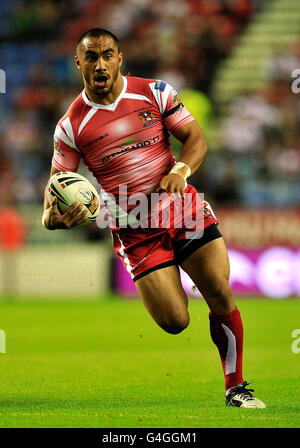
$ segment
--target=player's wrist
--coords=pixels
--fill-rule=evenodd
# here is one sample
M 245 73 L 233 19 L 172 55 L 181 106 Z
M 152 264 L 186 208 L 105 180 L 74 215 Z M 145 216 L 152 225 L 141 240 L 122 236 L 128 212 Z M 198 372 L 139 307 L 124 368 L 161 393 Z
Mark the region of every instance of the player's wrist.
M 189 166 L 183 162 L 177 162 L 173 167 L 169 173 L 170 174 L 177 174 L 183 178 L 186 182 L 186 180 L 191 174 L 191 170 Z

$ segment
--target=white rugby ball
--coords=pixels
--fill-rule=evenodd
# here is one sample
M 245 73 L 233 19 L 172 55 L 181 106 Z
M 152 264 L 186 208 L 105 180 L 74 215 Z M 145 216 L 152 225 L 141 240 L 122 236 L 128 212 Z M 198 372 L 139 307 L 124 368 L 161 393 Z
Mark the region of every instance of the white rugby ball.
M 74 201 L 76 201 L 84 204 L 88 211 L 86 216 L 87 221 L 80 225 L 86 225 L 96 220 L 97 217 L 100 211 L 100 203 L 99 196 L 95 187 L 83 176 L 75 172 L 67 171 L 59 172 L 50 177 L 47 186 L 47 195 L 50 205 L 56 195 L 59 212 L 64 213 Z

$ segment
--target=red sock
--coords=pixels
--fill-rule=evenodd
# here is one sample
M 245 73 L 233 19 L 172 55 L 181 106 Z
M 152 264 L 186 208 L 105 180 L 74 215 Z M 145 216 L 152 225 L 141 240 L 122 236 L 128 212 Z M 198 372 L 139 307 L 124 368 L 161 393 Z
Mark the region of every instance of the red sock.
M 232 312 L 222 315 L 218 315 L 212 312 L 209 313 L 210 323 L 210 331 L 212 339 L 219 351 L 225 378 L 225 390 L 226 390 L 239 384 L 243 384 L 242 369 L 243 341 L 243 326 L 239 310 L 236 307 Z

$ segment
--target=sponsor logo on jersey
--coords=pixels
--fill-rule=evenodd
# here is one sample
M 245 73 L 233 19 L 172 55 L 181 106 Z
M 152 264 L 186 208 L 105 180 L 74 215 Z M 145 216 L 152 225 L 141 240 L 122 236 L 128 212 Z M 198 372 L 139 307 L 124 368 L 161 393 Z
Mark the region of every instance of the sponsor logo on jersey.
M 151 126 L 157 123 L 157 121 L 152 111 L 148 110 L 147 111 L 141 112 L 138 115 L 138 116 L 144 125 L 146 127 Z
M 164 91 L 166 86 L 166 82 L 158 80 L 157 82 L 156 80 L 155 86 L 154 88 L 159 90 L 163 92 Z
M 59 143 L 56 137 L 54 137 L 54 149 L 57 154 L 63 157 L 65 157 L 65 154 L 63 154 L 59 145 Z
M 120 144 L 123 146 L 127 145 L 131 143 L 135 140 L 135 137 L 134 137 Z
M 103 134 L 105 135 L 100 136 L 97 138 L 83 145 L 83 147 L 86 147 L 92 144 L 102 140 L 103 139 L 108 136 L 110 135 L 107 133 Z
M 106 156 L 101 159 L 102 163 L 108 162 L 110 159 L 128 152 L 149 146 L 154 143 L 157 143 L 159 140 L 159 135 L 155 136 L 155 137 L 148 139 L 143 142 L 137 143 L 131 146 L 126 147 L 121 149 L 120 151 L 114 152 Z M 124 144 L 125 143 L 121 144 L 124 145 Z
M 180 103 L 182 103 L 182 101 L 179 95 L 175 89 L 172 89 L 173 98 L 171 104 L 172 105 L 177 102 Z

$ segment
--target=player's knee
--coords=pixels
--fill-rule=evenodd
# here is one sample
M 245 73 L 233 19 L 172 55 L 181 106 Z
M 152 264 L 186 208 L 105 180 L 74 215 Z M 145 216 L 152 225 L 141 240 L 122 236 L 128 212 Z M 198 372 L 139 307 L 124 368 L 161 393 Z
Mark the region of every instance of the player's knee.
M 164 330 L 170 334 L 178 334 L 182 332 L 189 325 L 190 319 L 189 315 L 190 314 L 187 313 L 176 316 L 174 316 L 166 322 L 165 322 L 159 325 L 164 329 Z
M 218 312 L 224 313 L 228 312 L 228 306 L 230 309 L 233 298 L 232 300 L 232 294 L 230 286 L 228 281 L 223 281 L 225 282 L 216 283 L 210 293 L 211 298 L 218 308 Z
M 214 296 L 219 299 L 220 302 L 225 302 L 225 303 L 230 299 L 232 295 L 231 290 L 229 284 L 221 284 L 214 292 Z

